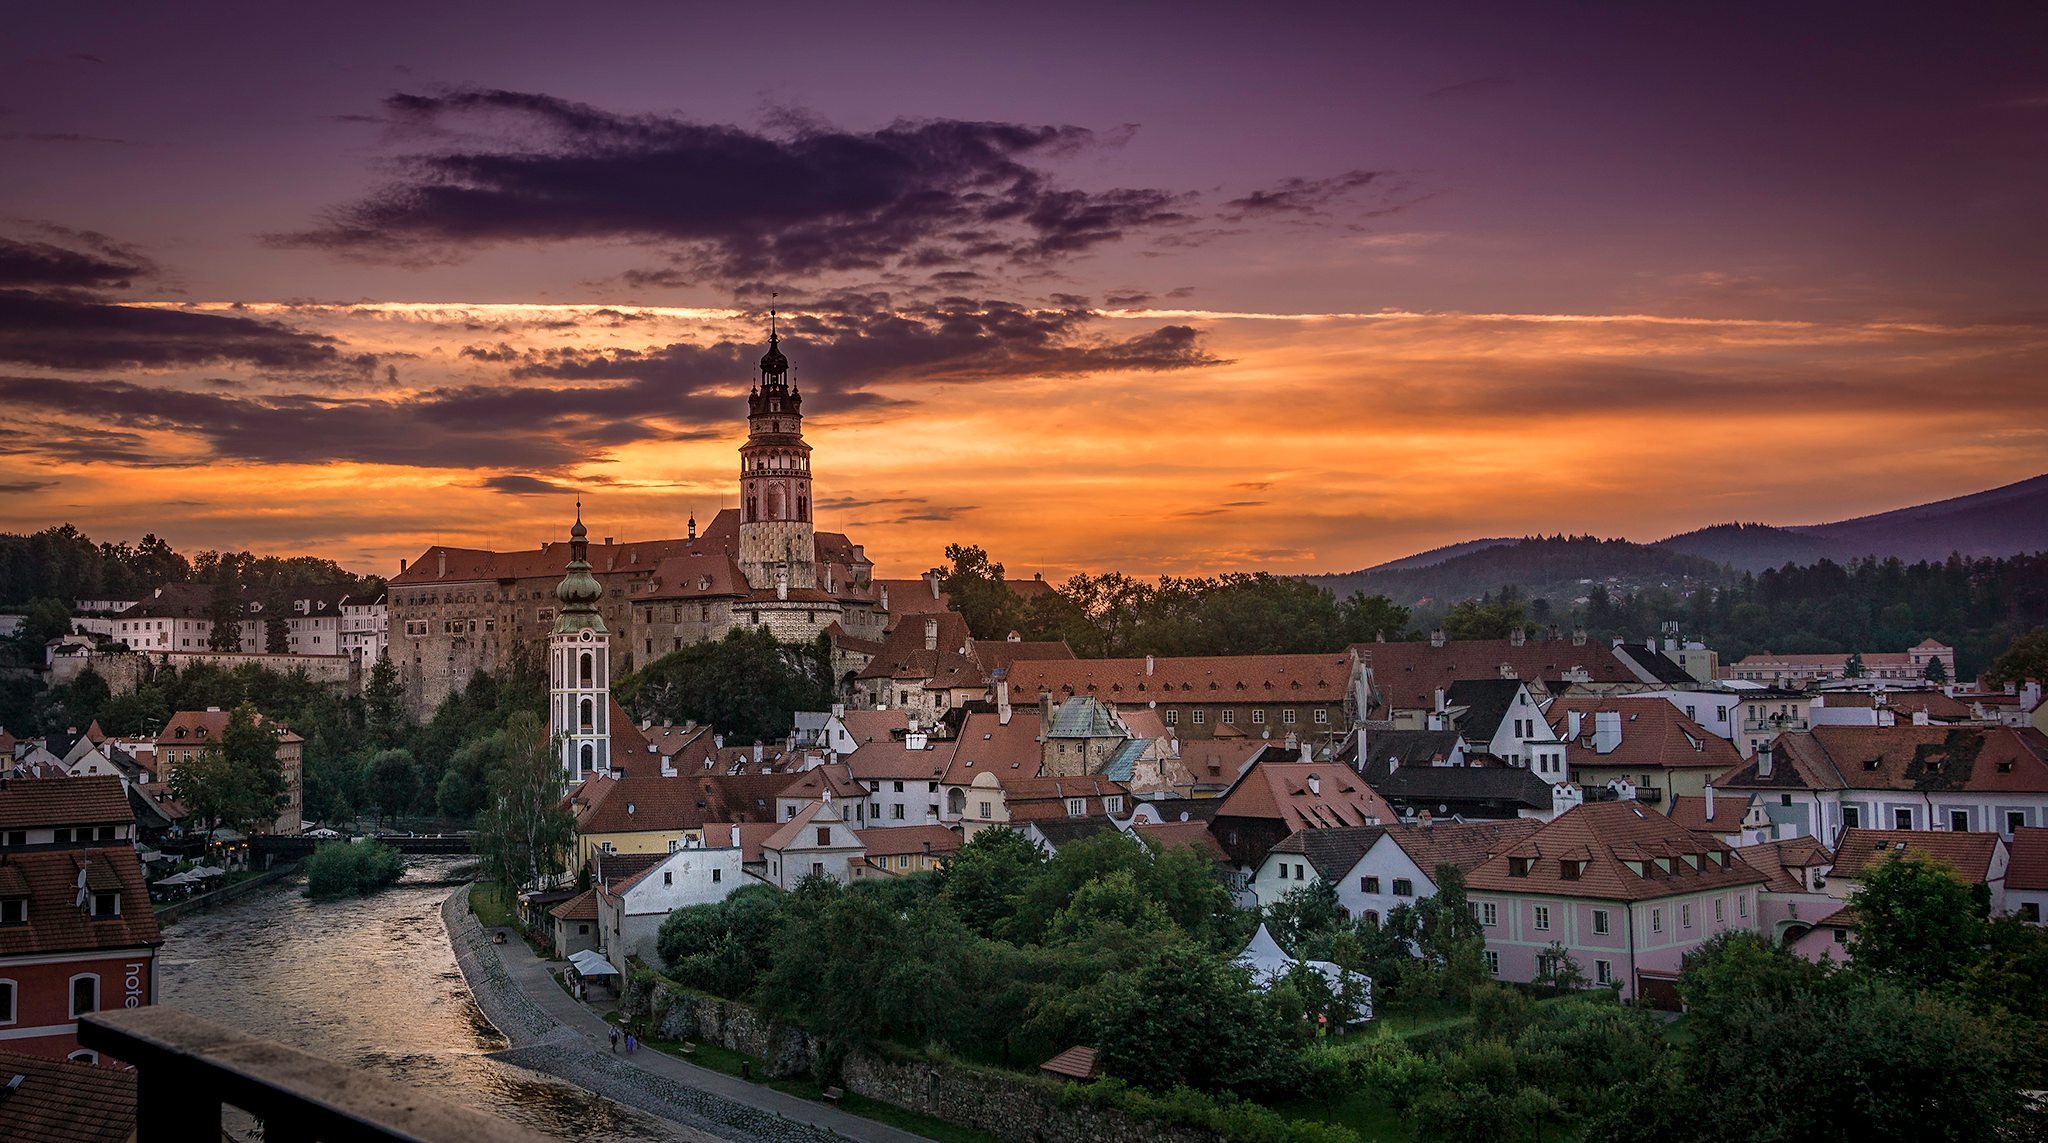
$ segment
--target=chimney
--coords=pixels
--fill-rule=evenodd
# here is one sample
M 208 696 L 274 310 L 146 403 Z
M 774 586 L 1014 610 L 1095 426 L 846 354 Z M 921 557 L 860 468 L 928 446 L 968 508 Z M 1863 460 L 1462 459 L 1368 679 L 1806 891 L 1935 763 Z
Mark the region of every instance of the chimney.
M 1156 661 L 1154 655 L 1147 653 L 1145 660 L 1145 675 L 1149 677 L 1153 676 L 1155 669 Z
M 1524 628 L 1520 626 L 1516 626 L 1511 630 L 1509 639 L 1512 646 L 1519 647 L 1526 645 L 1526 632 Z
M 1443 628 L 1439 627 L 1432 630 L 1430 637 L 1430 645 L 1434 648 L 1440 648 L 1444 646 L 1446 641 L 1446 635 Z
M 889 611 L 889 591 L 888 586 L 884 585 L 879 588 L 879 599 L 880 609 L 884 612 Z
M 437 578 L 442 578 L 446 576 L 447 570 L 446 550 L 437 550 L 438 564 Z
M 603 544 L 608 547 L 614 543 L 614 537 L 610 536 L 603 537 Z
M 1014 712 L 1010 700 L 1009 685 L 1006 678 L 996 681 L 995 692 L 999 725 L 1008 726 Z
M 1715 791 L 1712 783 L 1708 782 L 1704 786 L 1705 811 L 1707 820 L 1711 822 L 1715 815 Z
M 1296 751 L 1299 741 L 1298 735 L 1295 732 L 1289 731 L 1286 736 L 1284 742 L 1285 749 L 1291 752 Z
M 1567 712 L 1567 732 L 1564 737 L 1568 741 L 1576 741 L 1579 737 L 1582 726 L 1583 713 L 1575 710 Z
M 402 576 L 407 571 L 408 561 L 401 557 L 400 564 L 400 571 Z
M 1583 627 L 1575 627 L 1572 632 L 1571 637 L 1572 646 L 1585 646 L 1588 640 L 1588 635 L 1586 631 Z
M 730 827 L 730 846 L 736 849 L 741 848 L 741 831 L 739 823 L 733 823 Z
M 1930 725 L 1931 721 L 1927 710 L 1923 708 L 1912 711 L 1912 724 L 1916 726 L 1923 726 Z
M 765 748 L 763 743 L 757 740 L 753 747 L 753 761 L 757 766 L 763 762 Z
M 1599 754 L 1612 753 L 1621 744 L 1621 716 L 1619 711 L 1596 711 L 1594 717 L 1593 749 Z
M 1620 636 L 1613 636 L 1610 641 L 1611 649 L 1618 651 L 1624 644 L 1625 640 Z
M 832 716 L 837 719 L 843 719 L 845 712 L 845 707 L 843 703 L 833 703 L 830 709 Z
M 935 651 L 937 647 L 938 628 L 939 624 L 937 618 L 927 618 L 924 625 L 924 650 L 929 651 Z
M 1400 762 L 1397 756 L 1390 754 L 1387 759 L 1389 776 L 1397 770 L 1398 770 Z
M 1773 776 L 1774 768 L 1774 748 L 1772 742 L 1767 741 L 1759 744 L 1756 755 L 1757 761 L 1757 773 L 1759 778 L 1768 779 Z
M 944 573 L 943 569 L 933 568 L 926 576 L 933 600 L 938 600 L 941 596 L 941 584 Z
M 1440 713 L 1447 711 L 1447 694 L 1444 688 L 1439 687 L 1434 690 L 1434 711 Z
M 721 750 L 724 746 L 724 736 L 721 734 L 714 734 L 714 747 Z

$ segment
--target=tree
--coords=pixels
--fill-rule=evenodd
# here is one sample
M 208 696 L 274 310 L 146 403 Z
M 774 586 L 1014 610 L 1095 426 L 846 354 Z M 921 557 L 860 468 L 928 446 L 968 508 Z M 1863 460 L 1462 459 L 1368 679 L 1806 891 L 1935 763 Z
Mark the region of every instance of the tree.
M 772 740 L 785 735 L 796 711 L 826 709 L 835 698 L 829 681 L 821 681 L 805 648 L 785 648 L 765 628 L 735 629 L 719 640 L 696 643 L 662 657 L 620 682 L 620 700 L 640 716 L 682 721 L 693 720 L 715 726 L 733 740 Z
M 272 824 L 276 818 L 283 783 L 276 757 L 276 735 L 259 723 L 254 708 L 244 703 L 233 709 L 219 738 L 193 757 L 173 768 L 170 783 L 173 793 L 210 828 L 224 825 L 247 835 Z
M 267 830 L 275 821 L 278 807 L 287 800 L 281 765 L 277 759 L 279 727 L 265 724 L 254 705 L 243 703 L 232 709 L 222 731 L 219 746 L 235 771 L 254 776 L 255 796 L 261 799 L 266 810 L 250 825 Z
M 1862 887 L 1851 901 L 1859 920 L 1848 950 L 1856 970 L 1897 976 L 1924 986 L 1943 985 L 1959 979 L 1983 957 L 1989 899 L 1982 886 L 1966 885 L 1948 866 L 1917 853 L 1903 852 L 1888 857 L 1866 869 Z
M 367 728 L 370 744 L 380 747 L 390 747 L 398 744 L 400 732 L 404 724 L 401 702 L 403 693 L 396 667 L 387 656 L 380 656 L 371 668 L 364 695 Z
M 982 829 L 961 846 L 942 874 L 942 894 L 965 923 L 980 934 L 990 937 L 1013 910 L 1012 903 L 1045 857 L 1042 849 L 1019 831 L 1000 825 Z
M 517 748 L 491 775 L 486 808 L 479 816 L 476 843 L 487 878 L 511 887 L 556 884 L 564 871 L 574 834 L 573 819 L 562 803 L 563 775 L 555 741 L 545 731 L 538 715 L 523 711 L 509 719 L 503 733 Z
M 1853 652 L 1846 660 L 1843 673 L 1845 678 L 1854 679 L 1865 677 L 1866 672 L 1864 660 L 1860 652 Z
M 1586 987 L 1588 980 L 1582 968 L 1571 955 L 1568 947 L 1562 941 L 1554 940 L 1538 957 L 1539 970 L 1535 978 L 1535 983 L 1558 991 L 1575 991 Z
M 230 652 L 240 650 L 242 607 L 239 592 L 232 580 L 224 578 L 216 582 L 205 614 L 211 625 L 208 640 L 208 650 Z
M 68 604 L 56 598 L 40 598 L 28 604 L 21 626 L 15 637 L 36 656 L 35 662 L 41 664 L 41 652 L 48 642 L 71 631 L 72 612 Z
M 1586 1132 L 1589 1143 L 1718 1143 L 1737 1140 L 1785 1143 L 1815 1139 L 1856 1140 L 1915 1139 L 1955 1141 L 2000 1138 L 2017 1105 L 2008 1042 L 2000 1027 L 1949 1001 L 1905 987 L 1890 978 L 1804 961 L 1753 933 L 1732 933 L 1711 941 L 1688 958 L 1678 988 L 1689 1009 L 1691 1036 L 1671 1060 L 1617 1089 L 1611 1103 L 1595 1115 Z
M 1948 674 L 1945 661 L 1937 656 L 1930 659 L 1923 673 L 1923 677 L 1927 680 L 1938 685 L 1948 682 Z
M 1419 954 L 1420 967 L 1428 973 L 1427 977 L 1419 976 L 1411 983 L 1443 997 L 1462 998 L 1484 978 L 1484 932 L 1469 902 L 1461 869 L 1445 864 L 1434 872 L 1438 892 L 1411 905 L 1398 907 L 1389 914 L 1386 927 L 1398 938 L 1408 942 Z
M 1407 631 L 1411 616 L 1410 609 L 1398 605 L 1385 594 L 1368 596 L 1361 591 L 1353 591 L 1339 606 L 1339 619 L 1346 642 L 1370 642 L 1382 639 L 1391 641 L 1400 639 Z
M 1344 925 L 1343 911 L 1334 885 L 1319 877 L 1313 881 L 1290 890 L 1264 909 L 1264 920 L 1275 939 L 1302 955 L 1301 946 L 1317 941 L 1325 946 Z
M 1996 686 L 2015 684 L 2031 679 L 2048 682 L 2048 629 L 2037 627 L 2031 631 L 2014 639 L 2010 646 L 1994 660 L 1986 675 L 1987 681 Z
M 418 767 L 414 756 L 405 749 L 388 749 L 373 755 L 366 768 L 364 794 L 378 806 L 380 824 L 385 820 L 403 813 L 410 808 L 419 791 Z
M 951 607 L 965 619 L 971 635 L 978 639 L 1003 639 L 1020 619 L 1018 598 L 1004 583 L 1004 565 L 990 560 L 986 551 L 979 546 L 948 544 L 943 555 L 952 564 L 941 579 L 941 586 L 950 599 Z
M 1254 988 L 1247 972 L 1215 954 L 1182 941 L 1161 947 L 1141 965 L 1107 982 L 1096 1025 L 1096 1042 L 1105 1071 L 1127 1081 L 1160 1090 L 1181 1086 L 1212 1091 L 1249 1080 L 1269 1061 L 1281 1034 L 1273 1013 Z
M 279 654 L 290 652 L 289 628 L 293 607 L 292 595 L 282 583 L 273 581 L 264 596 L 262 616 L 265 640 L 265 650 L 270 653 Z
M 1442 626 L 1450 639 L 1504 639 L 1524 621 L 1524 606 L 1521 601 L 1504 594 L 1500 599 L 1492 601 L 1462 601 L 1452 607 L 1446 615 Z

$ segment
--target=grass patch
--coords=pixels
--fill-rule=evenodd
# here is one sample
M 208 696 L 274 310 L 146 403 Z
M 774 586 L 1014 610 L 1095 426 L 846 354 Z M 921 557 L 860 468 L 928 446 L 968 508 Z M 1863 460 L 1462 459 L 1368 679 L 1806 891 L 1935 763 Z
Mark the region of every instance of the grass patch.
M 1272 1105 L 1275 1111 L 1292 1120 L 1317 1123 L 1326 1123 L 1351 1129 L 1362 1139 L 1382 1143 L 1408 1143 L 1416 1138 L 1414 1123 L 1405 1118 L 1378 1093 L 1359 1090 L 1328 1106 L 1318 1102 L 1306 1101 Z
M 1466 1002 L 1454 1000 L 1427 1000 L 1384 1007 L 1375 1022 L 1375 1026 L 1401 1036 L 1410 1036 L 1447 1027 L 1469 1019 L 1471 1010 Z
M 505 886 L 495 883 L 477 882 L 472 885 L 470 897 L 471 908 L 481 924 L 487 927 L 509 927 L 514 925 L 513 898 Z

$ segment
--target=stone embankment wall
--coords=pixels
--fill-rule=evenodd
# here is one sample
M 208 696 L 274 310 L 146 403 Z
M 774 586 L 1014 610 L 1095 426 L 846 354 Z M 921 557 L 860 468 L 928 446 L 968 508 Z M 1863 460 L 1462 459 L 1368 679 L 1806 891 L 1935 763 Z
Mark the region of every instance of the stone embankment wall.
M 159 926 L 167 926 L 179 918 L 192 913 L 208 911 L 212 908 L 244 897 L 300 872 L 302 863 L 296 861 L 216 890 L 192 897 L 158 908 L 155 913 Z
M 839 1082 L 850 1092 L 1022 1143 L 1220 1143 L 1221 1136 L 1212 1132 L 1138 1119 L 1116 1110 L 1063 1102 L 1059 1082 L 944 1061 L 888 1059 L 872 1052 L 854 1051 L 839 1063 Z M 812 1076 L 826 1048 L 805 1030 L 773 1023 L 746 1005 L 694 992 L 658 980 L 646 996 L 627 995 L 626 1006 L 651 1013 L 656 1030 L 663 1039 L 714 1043 L 763 1061 L 770 1076 Z

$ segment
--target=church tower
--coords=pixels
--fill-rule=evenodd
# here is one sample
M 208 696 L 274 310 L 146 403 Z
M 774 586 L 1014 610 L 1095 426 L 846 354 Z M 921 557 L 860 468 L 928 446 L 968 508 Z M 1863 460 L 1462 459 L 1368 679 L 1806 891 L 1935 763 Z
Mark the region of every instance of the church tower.
M 789 363 L 780 350 L 772 310 L 770 346 L 760 360 L 759 376 L 749 396 L 749 436 L 741 448 L 739 565 L 750 586 L 757 591 L 817 588 L 812 512 L 810 449 L 801 436 L 801 394 L 789 380 Z
M 579 783 L 596 772 L 610 770 L 609 696 L 609 633 L 596 606 L 604 593 L 588 562 L 587 530 L 581 520 L 579 500 L 576 521 L 570 533 L 570 561 L 555 594 L 561 607 L 549 640 L 550 733 L 558 743 L 565 781 Z

